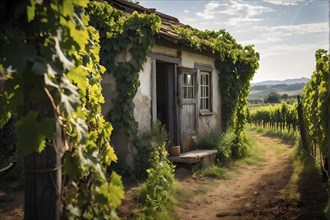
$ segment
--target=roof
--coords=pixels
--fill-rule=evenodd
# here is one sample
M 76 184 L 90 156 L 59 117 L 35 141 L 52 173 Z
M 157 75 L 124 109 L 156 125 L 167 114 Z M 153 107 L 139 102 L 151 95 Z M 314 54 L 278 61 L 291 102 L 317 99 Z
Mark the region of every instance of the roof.
M 160 30 L 158 34 L 159 37 L 171 42 L 175 44 L 179 44 L 187 46 L 191 48 L 192 48 L 189 42 L 186 41 L 181 39 L 180 38 L 174 29 L 177 28 L 193 28 L 188 25 L 182 23 L 175 17 L 156 11 L 156 9 L 152 8 L 146 8 L 140 5 L 124 0 L 108 0 L 112 6 L 128 14 L 130 14 L 136 11 L 140 13 L 143 13 L 150 14 L 154 13 L 160 17 L 162 22 Z M 213 50 L 207 50 L 204 52 L 210 52 Z

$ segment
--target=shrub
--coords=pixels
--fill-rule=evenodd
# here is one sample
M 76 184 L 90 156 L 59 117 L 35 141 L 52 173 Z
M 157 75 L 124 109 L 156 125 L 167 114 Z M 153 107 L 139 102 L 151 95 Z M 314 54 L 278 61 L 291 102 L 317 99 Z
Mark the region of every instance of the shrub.
M 241 132 L 239 135 L 235 135 L 235 137 L 231 143 L 231 159 L 236 160 L 244 158 L 250 155 L 250 148 L 251 144 L 244 133 L 245 132 Z
M 133 141 L 133 145 L 136 147 L 137 153 L 134 158 L 135 168 L 135 175 L 138 177 L 143 177 L 147 175 L 147 170 L 151 165 L 149 159 L 151 157 L 151 153 L 155 147 L 163 145 L 165 149 L 167 147 L 168 139 L 168 134 L 164 126 L 158 121 L 155 122 L 150 131 L 142 133 L 142 134 L 136 137 Z
M 147 170 L 148 176 L 146 182 L 142 185 L 138 195 L 138 200 L 141 207 L 134 213 L 136 219 L 168 219 L 170 215 L 169 210 L 171 209 L 173 201 L 171 199 L 172 195 L 174 191 L 174 185 L 175 181 L 174 176 L 174 167 L 171 163 L 167 158 L 168 155 L 165 144 L 164 144 L 152 149 L 151 156 L 149 160 L 151 167 Z
M 201 138 L 197 143 L 197 148 L 200 149 L 217 149 L 218 147 L 219 142 L 221 138 L 221 134 L 220 131 L 216 130 L 212 130 L 209 134 Z
M 241 134 L 236 136 L 232 130 L 228 130 L 225 134 L 222 134 L 218 131 L 213 131 L 208 135 L 200 139 L 196 146 L 200 149 L 217 149 L 218 151 L 217 155 L 217 159 L 220 164 L 223 164 L 231 160 L 241 159 L 249 155 L 250 149 L 251 144 L 249 140 L 248 140 L 243 132 L 239 133 Z

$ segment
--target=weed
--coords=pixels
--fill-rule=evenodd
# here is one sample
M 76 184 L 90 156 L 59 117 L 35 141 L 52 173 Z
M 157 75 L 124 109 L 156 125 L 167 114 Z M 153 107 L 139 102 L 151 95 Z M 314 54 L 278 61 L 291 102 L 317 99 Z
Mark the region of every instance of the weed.
M 173 207 L 172 195 L 174 191 L 174 167 L 171 163 L 167 158 L 168 154 L 166 149 L 165 144 L 163 144 L 154 149 L 151 153 L 151 156 L 149 160 L 151 167 L 147 170 L 148 176 L 146 182 L 142 184 L 141 188 L 138 194 L 138 198 L 140 206 L 134 213 L 135 219 L 171 219 L 171 211 Z
M 175 203 L 180 204 L 185 203 L 186 201 L 194 196 L 194 193 L 190 190 L 188 190 L 184 188 L 177 182 L 174 185 L 174 194 L 173 192 Z
M 214 165 L 209 167 L 208 167 L 204 169 L 197 173 L 198 174 L 203 176 L 215 178 L 220 179 L 229 179 L 230 177 L 223 168 Z
M 149 159 L 154 148 L 163 144 L 167 145 L 168 139 L 168 135 L 164 126 L 158 121 L 156 121 L 156 122 L 152 127 L 150 131 L 142 133 L 142 134 L 136 137 L 133 141 L 133 145 L 136 147 L 137 153 L 134 158 L 135 168 L 135 175 L 138 177 L 145 177 L 147 174 L 146 170 L 151 166 Z
M 197 144 L 197 148 L 202 149 L 217 149 L 218 147 L 219 142 L 221 138 L 221 134 L 220 131 L 216 130 L 212 130 L 208 135 L 203 137 L 199 140 Z
M 255 131 L 269 137 L 275 138 L 279 138 L 280 139 L 285 143 L 292 145 L 294 145 L 299 137 L 298 132 L 293 131 L 283 130 L 284 131 L 269 128 L 255 127 L 251 126 L 247 126 L 247 130 L 254 131 Z
M 203 195 L 207 193 L 207 189 L 200 187 L 195 189 L 194 188 L 193 193 L 196 195 Z
M 203 149 L 217 149 L 218 151 L 217 156 L 217 160 L 219 164 L 224 164 L 232 160 L 237 160 L 245 157 L 250 154 L 250 149 L 251 143 L 245 136 L 244 132 L 242 132 L 237 136 L 232 130 L 228 130 L 225 134 L 222 134 L 218 131 L 214 130 L 208 135 L 200 139 L 197 145 L 198 148 Z

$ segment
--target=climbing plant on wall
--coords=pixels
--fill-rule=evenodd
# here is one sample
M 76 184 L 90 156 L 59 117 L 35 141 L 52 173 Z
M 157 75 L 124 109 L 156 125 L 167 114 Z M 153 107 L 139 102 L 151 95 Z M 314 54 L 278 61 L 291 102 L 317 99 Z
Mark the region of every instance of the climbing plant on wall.
M 217 67 L 220 71 L 219 76 L 219 83 L 221 91 L 222 105 L 222 111 L 221 113 L 223 130 L 227 130 L 228 126 L 233 126 L 235 133 L 238 134 L 242 132 L 245 121 L 245 108 L 249 94 L 250 82 L 255 72 L 258 68 L 259 54 L 254 49 L 252 45 L 244 46 L 238 44 L 234 38 L 229 33 L 224 30 L 214 31 L 202 31 L 192 28 L 177 28 L 176 31 L 180 38 L 191 44 L 198 51 L 209 50 L 217 56 Z
M 109 115 L 110 120 L 116 130 L 123 128 L 129 132 L 134 137 L 137 133 L 137 123 L 134 117 L 134 105 L 133 100 L 140 84 L 138 74 L 142 68 L 151 47 L 154 43 L 154 34 L 159 31 L 161 22 L 160 18 L 154 14 L 139 14 L 135 12 L 128 16 L 108 4 L 97 2 L 92 2 L 88 8 L 88 13 L 91 19 L 91 25 L 97 28 L 100 34 L 101 53 L 101 63 L 106 67 L 109 74 L 113 74 L 116 80 L 117 90 L 118 94 L 113 102 L 113 106 Z
M 123 197 L 123 189 L 120 177 L 114 172 L 107 178 L 106 169 L 109 164 L 118 159 L 109 143 L 112 126 L 102 117 L 100 104 L 104 102 L 101 92 L 101 74 L 105 72 L 105 68 L 99 64 L 99 55 L 100 49 L 98 32 L 92 27 L 88 26 L 88 16 L 84 16 L 84 9 L 89 1 L 63 1 L 59 0 L 47 1 L 17 1 L 1 1 L 0 6 L 0 67 L 1 77 L 4 82 L 0 97 L 0 103 L 5 103 L 6 108 L 0 107 L 0 116 L 8 115 L 8 112 L 16 116 L 16 132 L 18 149 L 23 156 L 29 156 L 35 152 L 42 153 L 48 148 L 54 149 L 59 162 L 54 169 L 48 171 L 31 169 L 27 172 L 51 172 L 63 169 L 60 161 L 64 161 L 63 170 L 68 179 L 63 190 L 62 185 L 57 182 L 57 197 L 61 203 L 60 208 L 66 209 L 59 215 L 71 218 L 80 218 L 84 219 L 99 218 L 111 218 L 115 216 L 115 210 Z M 42 218 L 35 213 L 27 217 L 32 219 Z M 29 210 L 29 206 L 25 206 L 25 211 Z M 51 219 L 60 217 L 47 216 Z M 7 116 L 0 119 L 7 120 Z M 52 185 L 49 190 L 55 189 Z

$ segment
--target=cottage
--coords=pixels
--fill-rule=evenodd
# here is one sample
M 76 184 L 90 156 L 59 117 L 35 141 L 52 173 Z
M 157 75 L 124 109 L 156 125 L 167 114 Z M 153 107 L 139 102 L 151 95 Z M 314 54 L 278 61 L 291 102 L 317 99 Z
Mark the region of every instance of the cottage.
M 162 20 L 161 28 L 156 37 L 156 44 L 151 48 L 151 52 L 143 66 L 139 74 L 140 85 L 133 101 L 135 105 L 134 116 L 138 124 L 138 130 L 141 132 L 149 130 L 154 122 L 158 120 L 165 125 L 170 139 L 170 144 L 176 146 L 181 146 L 182 153 L 191 151 L 195 149 L 196 141 L 216 129 L 221 129 L 221 99 L 219 87 L 219 71 L 215 66 L 216 57 L 211 51 L 205 50 L 200 52 L 193 49 L 189 43 L 180 40 L 173 27 L 188 27 L 180 22 L 177 18 L 158 12 L 154 9 L 148 9 L 130 2 L 115 0 L 110 4 L 114 7 L 128 13 L 135 11 L 147 13 L 156 13 Z M 132 157 L 134 150 L 129 139 L 123 138 L 124 132 L 117 132 L 117 136 L 111 137 L 117 154 L 124 159 L 126 164 L 132 164 Z M 111 75 L 106 75 L 103 81 L 104 95 L 107 100 L 111 100 L 116 91 L 115 81 Z M 112 102 L 107 101 L 103 107 L 105 116 L 112 107 Z M 122 59 L 130 55 L 124 54 Z

